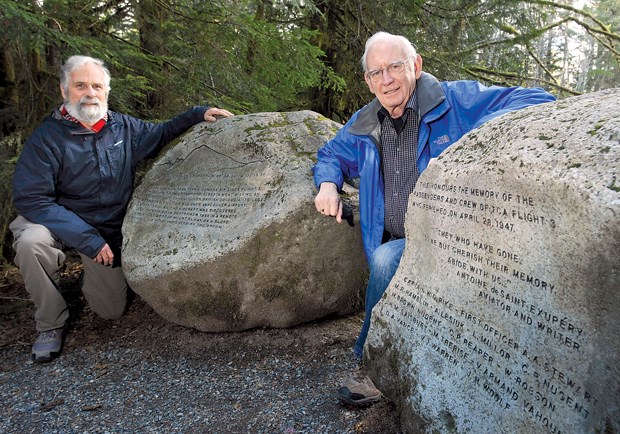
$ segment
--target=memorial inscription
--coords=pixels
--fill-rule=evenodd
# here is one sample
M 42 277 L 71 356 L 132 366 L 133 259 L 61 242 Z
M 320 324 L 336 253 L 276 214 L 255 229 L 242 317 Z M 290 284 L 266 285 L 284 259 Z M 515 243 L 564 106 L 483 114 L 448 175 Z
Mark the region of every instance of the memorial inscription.
M 227 249 L 236 245 L 242 234 L 246 235 L 253 222 L 253 216 L 268 204 L 280 201 L 284 194 L 279 183 L 285 175 L 267 159 L 231 157 L 208 147 L 203 146 L 189 151 L 172 149 L 170 155 L 155 164 L 153 170 L 158 172 L 158 178 L 147 177 L 140 186 L 140 200 L 132 201 L 125 223 L 133 226 L 139 231 L 128 240 L 142 252 L 141 257 L 145 262 L 140 263 L 136 257 L 134 261 L 137 266 L 143 267 L 147 260 L 153 263 L 145 269 L 153 272 L 185 267 L 200 259 L 195 255 L 180 255 L 181 250 L 208 243 L 214 247 L 207 252 L 207 257 L 214 256 Z M 205 161 L 198 171 L 196 167 L 187 167 L 194 158 Z M 142 236 L 146 233 L 151 234 L 163 233 L 163 237 Z M 218 242 L 226 242 L 226 244 L 213 244 Z M 159 255 L 162 251 L 168 254 Z
M 617 174 L 618 143 L 609 145 L 608 139 L 619 135 L 620 121 L 605 123 L 607 130 L 594 146 L 584 146 L 585 126 L 557 137 L 566 153 L 557 152 L 550 143 L 518 142 L 518 148 L 536 152 L 516 152 L 501 137 L 519 137 L 518 132 L 547 128 L 549 118 L 577 115 L 569 111 L 554 113 L 552 108 L 538 107 L 531 112 L 548 110 L 522 129 L 515 119 L 478 132 L 429 166 L 410 196 L 406 226 L 407 245 L 397 273 L 375 311 L 365 353 L 385 390 L 404 390 L 390 378 L 408 378 L 403 384 L 412 385 L 403 402 L 425 421 L 411 430 L 443 431 L 451 427 L 457 432 L 589 432 L 618 426 L 617 402 L 618 388 L 618 281 L 615 277 L 618 272 L 618 192 L 608 188 Z M 471 143 L 505 143 L 490 152 Z M 572 159 L 579 159 L 582 173 L 577 174 Z M 593 120 L 582 114 L 585 123 Z M 388 366 L 398 366 L 396 373 Z
M 185 225 L 189 224 L 204 228 L 221 229 L 232 220 L 238 217 L 242 210 L 255 206 L 265 195 L 268 189 L 250 186 L 236 187 L 225 186 L 196 186 L 192 187 L 184 186 L 157 186 L 151 189 L 145 196 L 145 202 L 135 209 L 136 217 L 140 219 L 149 219 L 155 222 Z M 213 181 L 205 180 L 210 185 L 214 185 Z
M 454 286 L 439 294 L 417 280 L 416 276 L 403 273 L 392 283 L 398 294 L 384 306 L 384 314 L 421 337 L 421 344 L 455 368 L 458 376 L 465 378 L 503 409 L 517 407 L 544 427 L 556 432 L 562 432 L 563 415 L 554 416 L 559 406 L 567 406 L 585 420 L 598 399 L 581 380 L 546 358 L 546 354 L 555 350 L 542 351 L 534 342 L 546 341 L 570 352 L 578 352 L 590 335 L 579 322 L 533 295 L 531 291 L 554 295 L 561 284 L 524 265 L 527 249 L 517 251 L 515 245 L 507 246 L 492 237 L 472 239 L 473 226 L 489 227 L 493 231 L 517 231 L 521 225 L 555 225 L 555 219 L 534 204 L 533 198 L 526 198 L 514 192 L 501 192 L 465 187 L 421 183 L 410 200 L 410 207 L 424 209 L 467 224 L 459 233 L 454 225 L 450 231 L 437 227 L 424 235 L 422 241 L 443 263 L 437 265 Z M 502 318 L 506 321 L 497 325 L 480 315 L 480 311 L 496 310 L 495 318 Z M 519 334 L 513 336 L 509 322 L 518 322 Z M 528 340 L 522 339 L 523 327 L 529 327 Z M 476 200 L 470 198 L 472 194 L 478 195 Z M 463 303 L 464 298 L 475 302 Z M 487 309 L 478 309 L 483 304 Z
M 397 311 L 402 302 L 412 303 L 418 316 L 416 323 L 432 333 L 424 335 L 425 344 L 447 361 L 457 367 L 501 407 L 519 406 L 546 427 L 555 427 L 553 415 L 558 405 L 567 405 L 586 419 L 592 405 L 596 405 L 596 398 L 578 378 L 571 377 L 545 358 L 545 353 L 537 354 L 530 344 L 511 334 L 511 329 L 502 324 L 498 327 L 479 316 L 477 307 L 482 303 L 508 321 L 513 320 L 531 329 L 530 339 L 537 342 L 545 338 L 552 343 L 570 351 L 578 351 L 588 334 L 578 322 L 543 302 L 528 297 L 532 290 L 555 295 L 557 283 L 533 270 L 523 267 L 528 245 L 516 252 L 517 246 L 498 245 L 498 239 L 472 239 L 471 234 L 480 232 L 470 226 L 457 233 L 454 226 L 451 231 L 435 228 L 433 232 L 424 235 L 424 241 L 445 262 L 440 266 L 455 284 L 463 283 L 447 291 L 463 297 L 463 291 L 469 291 L 478 302 L 471 308 L 464 306 L 460 300 L 425 289 L 410 275 L 392 284 L 401 291 L 388 305 L 386 312 L 404 324 L 407 319 Z M 531 198 L 509 191 L 497 191 L 461 186 L 426 183 L 419 184 L 410 201 L 410 207 L 430 210 L 451 219 L 460 219 L 472 226 L 487 226 L 493 231 L 516 231 L 523 225 L 555 226 L 555 220 Z

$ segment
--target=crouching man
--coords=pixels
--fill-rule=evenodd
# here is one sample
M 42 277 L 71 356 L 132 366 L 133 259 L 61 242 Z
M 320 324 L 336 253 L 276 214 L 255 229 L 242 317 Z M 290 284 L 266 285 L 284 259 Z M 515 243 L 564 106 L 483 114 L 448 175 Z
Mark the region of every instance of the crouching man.
M 50 114 L 27 140 L 16 166 L 13 182 L 13 200 L 19 215 L 9 226 L 14 236 L 15 262 L 20 270 L 27 290 L 36 306 L 35 321 L 38 335 L 31 350 L 34 362 L 48 362 L 60 354 L 67 329 L 68 307 L 59 290 L 59 269 L 65 259 L 64 248 L 72 248 L 78 251 L 83 262 L 82 291 L 91 309 L 104 319 L 118 319 L 126 309 L 128 286 L 121 268 L 120 254 L 122 243 L 121 227 L 132 192 L 136 165 L 200 121 L 215 122 L 216 118 L 233 116 L 229 111 L 207 106 L 195 107 L 166 122 L 154 124 L 108 110 L 107 102 L 110 89 L 110 74 L 101 60 L 83 56 L 71 56 L 61 69 L 60 88 L 64 103 Z

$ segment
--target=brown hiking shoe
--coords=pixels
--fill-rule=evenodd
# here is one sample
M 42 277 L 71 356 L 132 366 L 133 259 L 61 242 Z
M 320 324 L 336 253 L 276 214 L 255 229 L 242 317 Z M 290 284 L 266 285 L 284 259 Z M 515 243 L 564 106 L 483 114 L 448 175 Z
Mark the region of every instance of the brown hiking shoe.
M 352 406 L 363 407 L 371 405 L 377 402 L 381 399 L 382 395 L 370 379 L 370 378 L 366 376 L 360 381 L 350 378 L 340 387 L 338 391 L 341 401 Z

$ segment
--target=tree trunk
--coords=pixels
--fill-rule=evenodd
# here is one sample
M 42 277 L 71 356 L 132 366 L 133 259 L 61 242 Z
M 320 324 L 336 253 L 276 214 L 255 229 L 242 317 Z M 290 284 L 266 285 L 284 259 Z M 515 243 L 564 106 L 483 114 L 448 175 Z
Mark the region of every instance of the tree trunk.
M 147 56 L 158 56 L 166 53 L 165 46 L 165 39 L 162 30 L 163 25 L 169 17 L 166 10 L 154 0 L 141 0 L 137 3 L 136 14 L 139 27 L 140 43 L 142 50 Z M 159 86 L 161 82 L 157 83 L 151 83 L 154 89 L 146 92 L 146 112 L 156 111 L 164 105 L 165 101 L 165 89 Z M 160 74 L 167 75 L 168 66 L 162 62 Z

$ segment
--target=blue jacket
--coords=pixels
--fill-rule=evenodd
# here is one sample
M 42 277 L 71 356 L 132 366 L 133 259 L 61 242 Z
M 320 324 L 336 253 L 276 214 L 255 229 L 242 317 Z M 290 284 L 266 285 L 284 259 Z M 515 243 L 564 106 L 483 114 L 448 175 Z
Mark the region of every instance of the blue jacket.
M 430 74 L 422 73 L 416 85 L 420 119 L 418 140 L 417 164 L 421 175 L 431 158 L 435 158 L 469 131 L 502 114 L 532 105 L 556 100 L 553 96 L 540 88 L 504 87 L 487 87 L 475 81 L 440 82 Z M 384 230 L 384 187 L 380 159 L 380 125 L 377 113 L 381 106 L 377 98 L 354 114 L 335 136 L 317 151 L 318 162 L 313 169 L 317 189 L 324 182 L 333 182 L 341 189 L 345 178 L 359 178 L 359 206 L 362 235 L 366 255 L 368 259 L 382 242 Z
M 96 133 L 80 125 L 64 119 L 58 109 L 45 119 L 27 140 L 17 162 L 13 179 L 13 202 L 18 212 L 30 221 L 46 226 L 63 244 L 93 258 L 106 243 L 119 250 L 122 240 L 121 231 L 123 219 L 133 190 L 134 175 L 137 164 L 194 125 L 204 120 L 204 114 L 208 107 L 195 107 L 167 122 L 156 124 L 145 122 L 129 116 L 109 111 L 107 123 L 101 131 Z

